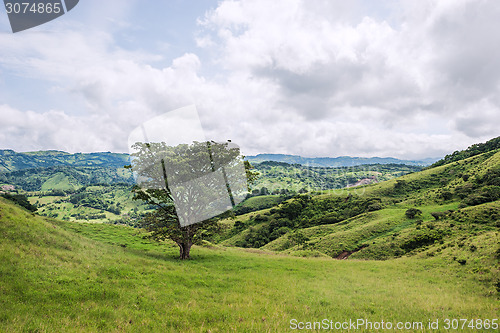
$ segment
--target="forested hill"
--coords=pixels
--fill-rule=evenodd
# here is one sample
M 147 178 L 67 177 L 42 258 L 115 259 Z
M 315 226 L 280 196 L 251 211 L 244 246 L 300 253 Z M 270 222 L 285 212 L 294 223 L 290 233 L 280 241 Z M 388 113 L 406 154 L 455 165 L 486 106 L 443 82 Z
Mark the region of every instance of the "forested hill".
M 26 152 L 16 152 L 12 150 L 0 150 L 0 172 L 9 172 L 26 169 L 54 167 L 61 166 L 83 167 L 94 166 L 101 166 L 109 168 L 120 168 L 129 163 L 129 155 L 124 153 L 99 152 L 93 153 L 78 153 L 72 154 L 65 152 L 52 150 L 48 151 Z M 284 162 L 290 164 L 299 164 L 314 167 L 341 167 L 374 164 L 398 164 L 426 166 L 437 160 L 430 158 L 422 160 L 414 161 L 391 158 L 371 157 L 371 158 L 343 156 L 334 158 L 328 157 L 322 157 L 308 158 L 295 155 L 273 154 L 259 154 L 255 156 L 247 156 L 246 159 L 253 163 L 258 163 L 266 161 Z
M 348 156 L 332 157 L 319 157 L 309 158 L 296 155 L 276 154 L 259 154 L 255 156 L 247 156 L 246 159 L 252 163 L 258 163 L 268 161 L 282 162 L 290 164 L 298 164 L 316 167 L 340 167 L 375 164 L 402 164 L 409 165 L 426 166 L 431 164 L 437 160 L 436 158 L 428 158 L 421 160 L 402 160 L 390 157 L 372 157 L 368 158 L 362 157 L 352 157 Z
M 442 159 L 438 161 L 431 165 L 431 167 L 435 167 L 461 160 L 478 155 L 483 153 L 500 149 L 500 136 L 490 140 L 485 143 L 474 144 L 466 149 L 460 151 L 456 151 L 451 154 L 447 155 Z
M 105 152 L 95 153 L 80 153 L 72 154 L 60 151 L 16 152 L 12 150 L 0 150 L 0 184 L 13 185 L 26 191 L 74 190 L 80 187 L 95 184 L 133 183 L 132 173 L 122 168 L 129 163 L 129 155 L 125 154 Z M 254 185 L 254 189 L 265 187 L 269 190 L 285 189 L 298 191 L 304 188 L 308 188 L 316 190 L 343 187 L 369 177 L 376 177 L 375 181 L 385 180 L 411 172 L 419 171 L 421 167 L 415 165 L 391 164 L 386 163 L 395 159 L 370 158 L 372 159 L 349 158 L 353 161 L 357 159 L 358 162 L 347 163 L 346 159 L 338 158 L 344 161 L 336 164 L 350 164 L 343 167 L 324 167 L 304 166 L 300 164 L 291 165 L 281 162 L 266 161 L 262 163 L 253 162 L 257 170 L 261 173 L 261 177 Z M 377 160 L 382 164 L 369 165 L 364 162 Z M 355 169 L 345 170 L 340 170 L 347 167 Z
M 0 150 L 0 172 L 9 172 L 26 169 L 55 167 L 60 166 L 84 167 L 95 166 L 101 166 L 109 168 L 121 168 L 129 163 L 129 155 L 121 153 L 102 152 L 92 153 L 80 153 L 72 154 L 60 151 L 53 151 L 23 152 L 19 153 L 12 150 Z

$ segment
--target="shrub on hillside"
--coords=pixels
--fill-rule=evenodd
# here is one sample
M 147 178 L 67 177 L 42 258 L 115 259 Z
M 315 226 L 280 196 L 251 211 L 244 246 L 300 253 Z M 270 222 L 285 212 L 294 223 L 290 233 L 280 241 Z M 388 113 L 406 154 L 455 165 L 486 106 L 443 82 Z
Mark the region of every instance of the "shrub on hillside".
M 367 210 L 370 211 L 374 211 L 382 209 L 382 205 L 380 203 L 376 202 L 377 203 L 373 203 L 369 205 L 368 204 Z
M 489 185 L 500 186 L 500 167 L 498 167 L 491 170 L 482 176 L 476 178 L 476 183 L 478 184 L 485 185 Z
M 300 246 L 300 245 L 304 245 L 309 239 L 308 237 L 303 234 L 301 230 L 296 230 L 288 235 L 288 239 L 294 244 Z
M 440 194 L 440 197 L 444 200 L 451 200 L 453 197 L 453 193 L 449 191 L 446 190 L 444 191 Z
M 481 204 L 498 200 L 500 199 L 500 186 L 492 186 L 488 185 L 481 188 L 477 191 L 471 194 L 465 198 L 464 203 L 470 206 L 478 205 Z
M 469 183 L 465 183 L 465 184 L 461 186 L 457 186 L 454 190 L 454 194 L 458 196 L 459 198 L 463 199 L 473 192 L 475 188 L 475 187 L 473 184 Z
M 446 214 L 443 212 L 431 212 L 431 215 L 436 219 L 434 220 L 439 220 L 439 219 L 444 217 Z
M 407 217 L 412 219 L 422 214 L 422 211 L 416 208 L 408 208 L 410 209 L 406 210 L 405 214 Z
M 270 220 L 269 219 L 268 217 L 263 215 L 257 214 L 254 219 L 254 221 L 258 222 L 262 222 Z
M 49 194 L 49 195 L 56 196 L 66 196 L 66 192 L 62 190 L 58 189 L 53 189 Z
M 401 246 L 401 248 L 408 252 L 414 249 L 428 245 L 433 244 L 433 243 L 442 239 L 444 235 L 443 231 L 437 230 L 432 230 L 428 229 L 426 230 L 418 231 L 411 234 L 409 239 L 404 242 Z
M 33 212 L 37 211 L 37 207 L 33 205 L 30 203 L 25 195 L 17 194 L 11 195 L 13 194 L 6 193 L 1 195 L 3 197 L 32 212 Z

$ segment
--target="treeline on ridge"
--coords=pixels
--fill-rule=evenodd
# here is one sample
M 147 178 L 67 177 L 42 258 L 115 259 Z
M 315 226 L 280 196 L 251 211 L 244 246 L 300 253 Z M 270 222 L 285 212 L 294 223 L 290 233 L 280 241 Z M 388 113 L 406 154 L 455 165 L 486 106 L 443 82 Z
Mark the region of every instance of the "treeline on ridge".
M 432 168 L 471 157 L 487 152 L 497 150 L 495 149 L 500 149 L 500 137 L 497 137 L 488 141 L 485 143 L 474 144 L 466 149 L 460 151 L 456 151 L 451 154 L 447 155 L 442 159 L 436 162 L 427 168 Z

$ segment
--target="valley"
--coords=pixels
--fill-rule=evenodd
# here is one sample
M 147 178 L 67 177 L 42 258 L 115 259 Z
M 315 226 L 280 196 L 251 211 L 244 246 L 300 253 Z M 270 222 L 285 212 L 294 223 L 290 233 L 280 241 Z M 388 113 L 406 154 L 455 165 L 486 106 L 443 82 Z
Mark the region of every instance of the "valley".
M 37 212 L 31 212 L 4 198 L 0 198 L 0 292 L 0 331 L 174 331 L 193 332 L 207 329 L 213 332 L 240 331 L 285 331 L 293 320 L 303 322 L 327 318 L 333 322 L 343 322 L 360 317 L 368 321 L 419 322 L 429 325 L 429 320 L 443 321 L 448 318 L 468 318 L 473 321 L 498 319 L 500 290 L 500 149 L 499 138 L 451 155 L 426 168 L 393 164 L 336 168 L 310 167 L 273 161 L 254 164 L 260 175 L 247 199 L 229 214 L 217 220 L 218 232 L 207 234 L 193 246 L 191 260 L 178 260 L 178 246 L 170 240 L 154 241 L 141 226 L 142 218 L 155 208 L 133 199 L 130 182 L 92 184 L 88 172 L 79 178 L 58 169 L 51 177 L 46 168 L 36 169 L 30 182 L 5 183 L 9 179 L 16 179 L 12 171 L 2 174 L 4 191 L 27 197 Z M 352 186 L 365 178 L 377 181 Z M 363 327 L 359 331 L 374 331 Z M 469 327 L 462 331 L 476 331 Z

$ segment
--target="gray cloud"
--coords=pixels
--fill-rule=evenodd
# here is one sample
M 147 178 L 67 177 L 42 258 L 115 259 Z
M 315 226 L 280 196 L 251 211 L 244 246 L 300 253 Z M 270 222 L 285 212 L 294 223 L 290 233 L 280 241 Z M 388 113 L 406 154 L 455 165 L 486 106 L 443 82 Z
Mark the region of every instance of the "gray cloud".
M 247 155 L 266 152 L 324 156 L 350 155 L 416 158 L 442 155 L 497 135 L 500 110 L 500 70 L 495 63 L 500 57 L 500 35 L 495 33 L 500 5 L 493 1 L 434 1 L 375 5 L 364 2 L 283 0 L 279 1 L 255 0 L 251 1 L 223 1 L 202 19 L 197 37 L 201 51 L 181 54 L 160 66 L 154 66 L 162 56 L 143 50 L 130 50 L 117 43 L 115 34 L 123 35 L 134 23 L 121 24 L 103 32 L 79 27 L 49 34 L 27 34 L 15 39 L 11 35 L 0 34 L 0 73 L 6 70 L 37 80 L 62 94 L 69 94 L 83 111 L 74 113 L 72 104 L 57 111 L 42 104 L 36 111 L 19 110 L 13 105 L 0 107 L 0 141 L 4 146 L 23 150 L 56 148 L 72 151 L 91 151 L 100 150 L 127 151 L 126 138 L 130 130 L 151 117 L 190 104 L 196 104 L 207 136 L 219 140 L 233 139 Z M 123 15 L 131 15 L 132 6 Z
M 487 125 L 496 123 L 499 105 L 489 97 L 498 95 L 500 73 L 495 61 L 500 57 L 500 35 L 494 33 L 500 5 L 492 1 L 471 2 L 431 1 L 423 5 L 409 4 L 386 15 L 391 24 L 380 15 L 372 17 L 352 12 L 364 8 L 358 4 L 351 8 L 349 15 L 337 17 L 331 15 L 338 3 L 323 6 L 317 2 L 295 2 L 269 8 L 264 16 L 252 15 L 267 6 L 263 1 L 250 2 L 222 2 L 219 9 L 206 18 L 216 35 L 225 67 L 231 70 L 248 71 L 253 76 L 270 80 L 276 85 L 278 94 L 267 109 L 282 109 L 299 114 L 307 121 L 329 122 L 334 129 L 342 119 L 350 118 L 359 129 L 358 133 L 345 133 L 351 143 L 351 149 L 365 153 L 368 141 L 373 152 L 382 151 L 384 137 L 397 137 L 406 132 L 406 137 L 433 139 L 442 152 L 452 145 L 484 139 L 498 134 L 498 130 Z M 400 154 L 411 154 L 423 140 L 414 141 L 399 140 L 407 148 L 393 149 Z M 335 138 L 341 147 L 342 138 L 323 132 L 326 137 Z M 434 137 L 425 118 L 433 120 Z M 489 99 L 488 111 L 482 110 L 485 106 L 479 101 Z M 321 131 L 311 127 L 310 139 Z M 239 31 L 236 35 L 231 33 L 233 27 Z M 249 13 L 245 16 L 235 15 L 242 12 Z M 377 136 L 366 134 L 379 131 Z M 272 14 L 275 19 L 267 20 Z

